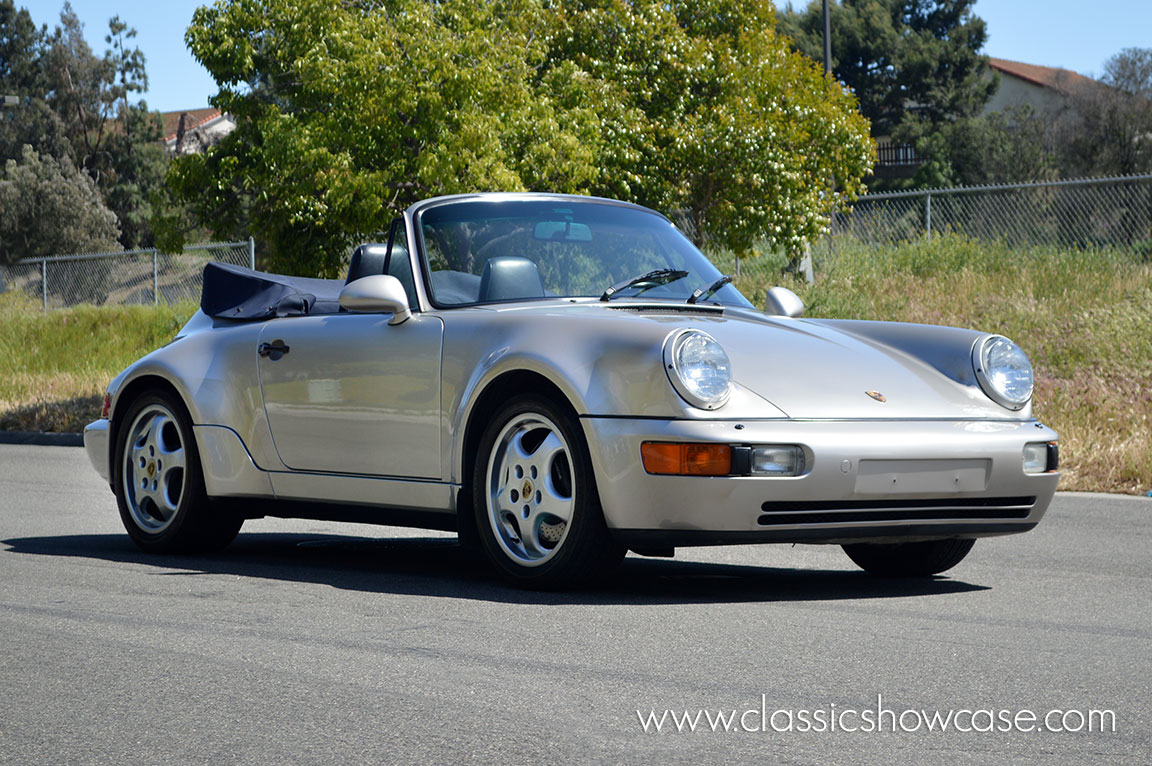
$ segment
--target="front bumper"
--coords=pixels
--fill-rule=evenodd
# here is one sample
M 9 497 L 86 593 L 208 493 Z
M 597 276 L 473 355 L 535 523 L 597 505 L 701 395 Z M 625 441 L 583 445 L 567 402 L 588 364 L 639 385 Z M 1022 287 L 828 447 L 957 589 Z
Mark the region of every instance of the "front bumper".
M 1035 421 L 679 421 L 585 417 L 584 425 L 606 521 L 618 539 L 628 544 L 671 546 L 750 542 L 889 542 L 996 535 L 1027 531 L 1041 519 L 1055 493 L 1058 473 L 1025 474 L 1021 460 L 1025 443 L 1057 441 L 1057 433 Z M 794 477 L 742 476 L 717 477 L 649 475 L 642 466 L 639 446 L 645 441 L 679 441 L 736 445 L 797 444 L 804 447 L 810 461 L 804 474 Z
M 109 444 L 110 424 L 107 419 L 101 418 L 87 425 L 84 430 L 83 439 L 86 452 L 91 463 L 100 476 L 110 483 L 110 467 Z

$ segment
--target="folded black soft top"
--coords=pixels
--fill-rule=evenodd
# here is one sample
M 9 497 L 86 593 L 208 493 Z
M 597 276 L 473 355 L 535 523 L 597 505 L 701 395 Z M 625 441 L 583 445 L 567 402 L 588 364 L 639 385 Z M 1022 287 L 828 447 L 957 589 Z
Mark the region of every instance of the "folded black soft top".
M 261 272 L 239 266 L 217 262 L 210 262 L 204 267 L 201 307 L 205 314 L 216 318 L 253 321 L 279 317 L 312 314 L 333 314 L 340 312 L 339 295 L 345 281 L 285 276 Z

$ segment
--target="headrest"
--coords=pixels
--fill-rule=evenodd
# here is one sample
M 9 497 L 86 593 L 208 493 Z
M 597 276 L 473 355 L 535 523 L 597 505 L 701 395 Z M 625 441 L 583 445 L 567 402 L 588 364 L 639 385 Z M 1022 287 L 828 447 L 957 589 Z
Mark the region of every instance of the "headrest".
M 479 294 L 479 302 L 486 302 L 544 297 L 544 289 L 539 272 L 535 264 L 526 258 L 511 256 L 498 256 L 487 260 L 482 273 Z
M 387 252 L 387 244 L 369 243 L 358 246 L 353 253 L 350 264 L 348 276 L 344 283 L 346 284 L 366 276 L 383 274 Z

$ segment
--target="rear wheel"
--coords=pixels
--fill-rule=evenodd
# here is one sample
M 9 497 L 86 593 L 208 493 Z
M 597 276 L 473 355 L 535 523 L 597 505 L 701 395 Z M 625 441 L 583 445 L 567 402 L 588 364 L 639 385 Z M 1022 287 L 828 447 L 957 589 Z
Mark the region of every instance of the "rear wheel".
M 148 552 L 207 551 L 222 549 L 234 539 L 243 522 L 242 517 L 214 508 L 207 499 L 199 456 L 189 419 L 182 405 L 165 391 L 149 391 L 137 398 L 128 408 L 117 436 L 115 457 L 116 475 L 116 494 L 121 518 L 127 532 L 137 545 Z
M 934 541 L 887 544 L 864 543 L 843 545 L 843 550 L 858 566 L 872 574 L 891 577 L 924 577 L 941 573 L 951 568 L 964 559 L 974 545 L 974 539 L 949 539 Z
M 610 535 L 602 513 L 584 437 L 575 419 L 549 400 L 530 394 L 512 398 L 489 423 L 482 437 L 473 475 L 473 503 L 478 537 L 487 556 L 503 574 L 515 582 L 531 587 L 561 587 L 595 579 L 619 563 L 626 551 Z

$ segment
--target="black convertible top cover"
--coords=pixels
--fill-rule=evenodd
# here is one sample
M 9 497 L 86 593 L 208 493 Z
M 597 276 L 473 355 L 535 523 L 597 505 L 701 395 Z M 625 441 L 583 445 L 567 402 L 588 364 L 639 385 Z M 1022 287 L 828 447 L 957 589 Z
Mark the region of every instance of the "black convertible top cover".
M 204 268 L 201 307 L 205 314 L 216 318 L 253 321 L 279 317 L 315 314 L 334 314 L 340 312 L 339 295 L 344 285 L 343 280 L 333 280 L 295 277 L 265 273 L 234 265 L 210 261 Z

